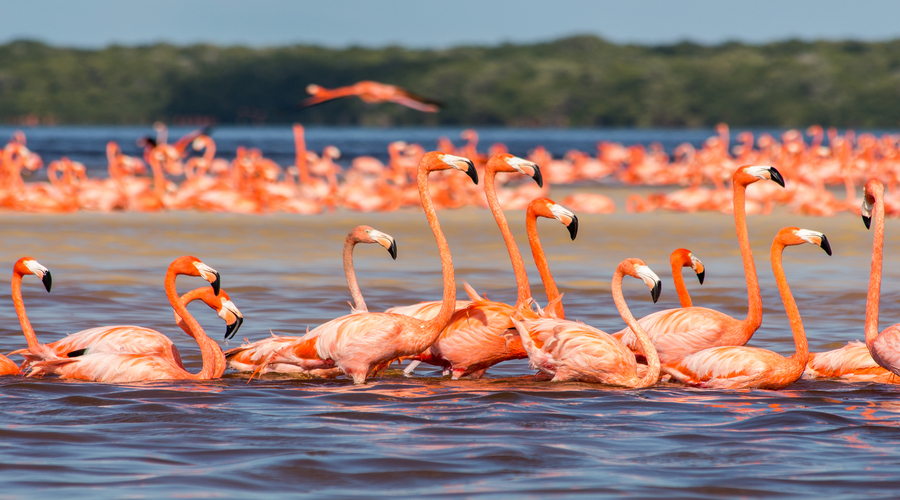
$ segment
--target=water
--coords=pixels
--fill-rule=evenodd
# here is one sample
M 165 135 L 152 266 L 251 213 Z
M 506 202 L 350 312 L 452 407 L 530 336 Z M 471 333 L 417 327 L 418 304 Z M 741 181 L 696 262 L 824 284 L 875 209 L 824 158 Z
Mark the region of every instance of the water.
M 246 375 L 230 373 L 218 381 L 108 385 L 45 379 L 0 378 L 4 422 L 0 425 L 2 497 L 243 497 L 408 498 L 428 496 L 451 498 L 643 497 L 692 498 L 775 497 L 894 498 L 899 485 L 893 470 L 900 457 L 898 388 L 886 385 L 801 381 L 782 391 L 709 391 L 664 384 L 645 390 L 627 390 L 580 383 L 555 384 L 536 379 L 524 360 L 495 366 L 481 381 L 449 381 L 431 367 L 419 367 L 414 379 L 402 378 L 396 369 L 360 388 L 345 380 L 319 381 L 270 376 L 247 383 Z M 23 282 L 24 301 L 39 339 L 49 342 L 69 333 L 100 325 L 136 324 L 160 330 L 175 340 L 190 371 L 200 370 L 199 349 L 175 325 L 161 286 L 166 267 L 177 255 L 194 254 L 221 272 L 223 285 L 246 318 L 238 337 L 258 340 L 273 333 L 293 335 L 350 311 L 339 255 L 345 234 L 356 224 L 368 224 L 397 238 L 399 254 L 396 263 L 377 245 L 358 246 L 355 265 L 370 311 L 440 297 L 440 262 L 424 216 L 417 209 L 388 214 L 338 213 L 314 216 L 171 213 L 42 215 L 0 212 L 0 262 L 7 266 L 27 254 L 51 269 L 55 285 L 49 295 L 32 275 Z M 613 332 L 624 326 L 610 299 L 609 285 L 615 265 L 626 257 L 641 257 L 664 280 L 663 295 L 655 305 L 641 281 L 625 279 L 624 293 L 635 316 L 677 306 L 667 254 L 677 246 L 692 249 L 708 269 L 704 286 L 687 276 L 694 303 L 741 316 L 746 314 L 746 289 L 731 216 L 717 214 L 617 214 L 605 216 L 581 215 L 577 241 L 553 220 L 538 223 L 551 266 L 564 294 L 567 316 Z M 835 252 L 832 258 L 811 244 L 785 249 L 785 268 L 814 352 L 835 348 L 862 335 L 872 235 L 855 215 L 811 219 L 778 211 L 774 215 L 750 217 L 749 228 L 762 289 L 765 321 L 749 344 L 790 355 L 794 346 L 768 261 L 769 246 L 779 227 L 793 225 L 826 233 Z M 487 210 L 469 208 L 438 213 L 452 249 L 457 276 L 496 300 L 515 301 L 512 271 L 496 227 Z M 7 291 L 0 293 L 0 349 L 5 353 L 25 345 Z M 883 271 L 882 328 L 897 321 L 899 267 L 888 264 Z M 191 308 L 213 338 L 222 339 L 224 324 L 206 307 Z M 889 220 L 886 232 L 886 256 L 900 245 L 900 222 Z M 522 212 L 507 213 L 528 262 Z M 527 263 L 536 298 L 545 301 L 534 266 Z M 199 278 L 181 277 L 180 292 L 204 284 Z M 106 138 L 94 131 L 91 140 L 103 144 Z M 619 198 L 620 189 L 601 187 Z

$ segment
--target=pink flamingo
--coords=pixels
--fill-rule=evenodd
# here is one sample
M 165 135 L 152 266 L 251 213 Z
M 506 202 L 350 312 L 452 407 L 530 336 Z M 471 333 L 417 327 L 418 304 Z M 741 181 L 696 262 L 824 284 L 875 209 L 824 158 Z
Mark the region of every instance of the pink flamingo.
M 700 260 L 695 257 L 688 249 L 680 248 L 673 251 L 670 256 L 670 262 L 672 269 L 673 279 L 678 297 L 682 307 L 692 307 L 692 301 L 686 287 L 682 272 L 682 267 L 690 267 L 696 274 L 701 285 L 703 284 L 705 275 L 705 268 Z
M 49 271 L 31 258 L 20 259 L 14 270 L 13 284 L 16 307 L 29 347 L 16 353 L 25 355 L 24 369 L 29 368 L 28 377 L 56 374 L 63 378 L 116 383 L 123 383 L 147 380 L 161 380 L 180 379 L 205 380 L 221 376 L 225 368 L 224 355 L 216 343 L 207 337 L 200 325 L 190 314 L 176 292 L 175 279 L 177 275 L 200 276 L 212 284 L 212 295 L 201 291 L 186 294 L 185 300 L 201 299 L 216 310 L 228 325 L 226 339 L 235 333 L 243 318 L 226 295 L 216 297 L 219 287 L 219 274 L 195 257 L 185 256 L 177 259 L 169 266 L 165 282 L 166 294 L 176 314 L 176 320 L 184 330 L 198 341 L 203 359 L 203 367 L 199 374 L 190 374 L 184 368 L 177 350 L 172 342 L 160 333 L 140 327 L 124 326 L 89 329 L 48 345 L 38 343 L 21 303 L 20 283 L 23 274 L 37 274 L 49 286 Z
M 725 389 L 748 388 L 781 389 L 798 380 L 804 372 L 809 356 L 807 340 L 798 309 L 788 286 L 782 263 L 782 254 L 785 246 L 807 243 L 819 246 L 830 256 L 832 252 L 827 239 L 823 233 L 792 227 L 786 227 L 779 231 L 774 240 L 771 250 L 771 260 L 778 288 L 790 322 L 795 344 L 795 353 L 789 357 L 784 357 L 772 351 L 753 347 L 739 346 L 723 346 L 704 349 L 672 362 L 662 364 L 661 370 L 682 383 L 703 387 Z
M 605 332 L 579 322 L 546 317 L 535 317 L 533 312 L 520 309 L 521 314 L 531 317 L 523 322 L 521 317 L 512 319 L 533 367 L 553 377 L 552 381 L 573 381 L 594 382 L 625 387 L 640 388 L 655 384 L 659 377 L 660 363 L 655 349 L 647 334 L 636 321 L 626 305 L 621 288 L 623 278 L 626 274 L 641 280 L 651 288 L 651 295 L 655 303 L 662 287 L 659 279 L 641 259 L 625 259 L 617 268 L 612 280 L 612 292 L 615 304 L 624 320 L 637 332 L 642 354 L 648 361 L 648 368 L 641 376 L 635 356 L 625 345 Z
M 762 320 L 762 305 L 756 270 L 751 251 L 744 207 L 746 186 L 763 179 L 771 180 L 783 187 L 784 181 L 776 169 L 766 166 L 745 166 L 737 168 L 733 176 L 733 201 L 735 225 L 745 271 L 748 293 L 748 314 L 745 320 L 739 320 L 721 312 L 706 308 L 696 307 L 662 310 L 638 320 L 641 325 L 650 335 L 662 363 L 669 363 L 705 348 L 723 345 L 744 345 L 759 327 Z M 613 336 L 620 339 L 633 350 L 637 349 L 636 338 L 632 330 L 627 327 Z
M 341 317 L 321 325 L 303 337 L 279 349 L 257 364 L 256 372 L 264 373 L 268 365 L 293 365 L 305 371 L 326 370 L 337 367 L 352 379 L 354 384 L 362 384 L 373 370 L 386 364 L 395 359 L 418 354 L 434 342 L 455 309 L 455 281 L 449 249 L 440 227 L 428 188 L 428 174 L 434 171 L 447 170 L 452 168 L 465 172 L 477 183 L 477 172 L 471 160 L 438 152 L 429 152 L 423 157 L 420 163 L 417 179 L 423 208 L 435 237 L 441 257 L 444 288 L 442 306 L 438 315 L 426 321 L 404 315 L 387 313 L 358 313 Z M 231 350 L 230 354 L 232 358 L 241 351 Z
M 871 227 L 871 219 L 875 218 L 872 260 L 867 298 L 865 326 L 865 344 L 855 341 L 841 348 L 823 353 L 811 354 L 805 378 L 838 378 L 848 381 L 871 381 L 885 383 L 897 383 L 898 359 L 897 343 L 900 338 L 900 325 L 893 325 L 878 333 L 879 307 L 883 260 L 884 228 L 884 188 L 880 180 L 872 179 L 865 184 L 862 217 L 867 228 Z
M 506 360 L 523 358 L 527 356 L 518 340 L 510 330 L 514 328 L 509 317 L 516 311 L 514 306 L 481 298 L 469 287 L 467 288 L 473 303 L 464 309 L 457 310 L 432 345 L 415 359 L 425 363 L 443 367 L 456 380 L 464 376 L 480 378 L 490 366 Z M 524 264 L 497 197 L 494 180 L 497 172 L 519 173 L 531 176 L 538 185 L 543 185 L 539 167 L 530 161 L 507 154 L 498 154 L 488 160 L 484 173 L 484 186 L 487 200 L 505 242 L 514 269 L 517 288 L 517 306 L 528 302 L 531 295 Z
M 416 95 L 403 88 L 393 85 L 385 84 L 373 81 L 361 81 L 353 85 L 331 89 L 327 89 L 314 84 L 307 85 L 306 90 L 311 96 L 300 103 L 304 107 L 315 105 L 330 100 L 347 97 L 356 96 L 367 103 L 393 102 L 423 112 L 437 112 L 440 108 L 440 103 Z

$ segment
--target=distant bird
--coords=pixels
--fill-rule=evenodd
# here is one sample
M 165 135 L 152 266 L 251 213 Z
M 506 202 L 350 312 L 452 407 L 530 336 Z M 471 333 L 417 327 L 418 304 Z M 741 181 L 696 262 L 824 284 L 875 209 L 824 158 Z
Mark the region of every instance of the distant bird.
M 352 85 L 331 89 L 327 89 L 314 84 L 307 85 L 306 90 L 312 97 L 308 98 L 301 103 L 302 107 L 312 106 L 333 99 L 355 96 L 368 103 L 393 102 L 424 112 L 436 112 L 442 107 L 440 103 L 411 93 L 400 87 L 372 81 L 362 81 Z

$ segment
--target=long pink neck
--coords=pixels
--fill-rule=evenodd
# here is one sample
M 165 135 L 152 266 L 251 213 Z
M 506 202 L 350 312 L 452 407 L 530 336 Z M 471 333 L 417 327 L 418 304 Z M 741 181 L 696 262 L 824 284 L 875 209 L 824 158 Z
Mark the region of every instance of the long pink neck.
M 196 375 L 185 372 L 185 378 L 200 380 L 209 380 L 215 376 L 217 364 L 224 365 L 224 356 L 221 349 L 213 349 L 214 342 L 207 336 L 201 326 L 189 312 L 178 296 L 175 281 L 178 272 L 170 266 L 165 278 L 165 289 L 167 297 L 176 314 L 180 316 L 188 328 L 184 330 L 197 341 L 200 347 L 203 366 L 200 372 Z M 221 356 L 223 359 L 217 361 L 216 356 Z
M 879 309 L 883 259 L 884 227 L 884 202 L 882 196 L 876 196 L 873 210 L 874 226 L 874 233 L 871 268 L 866 307 L 865 332 L 865 341 L 870 350 L 879 332 Z
M 785 245 L 777 239 L 773 243 L 771 250 L 771 262 L 777 285 L 789 320 L 795 343 L 795 354 L 790 357 L 795 361 L 799 367 L 798 378 L 800 374 L 805 367 L 809 359 L 809 355 L 808 344 L 801 318 L 795 301 L 789 288 L 783 268 L 782 259 L 782 253 Z
M 659 358 L 656 350 L 646 332 L 634 318 L 626 304 L 622 291 L 622 281 L 625 273 L 620 264 L 615 273 L 611 285 L 614 302 L 622 318 L 635 334 L 641 351 L 644 355 L 647 361 L 648 369 L 646 374 L 639 382 L 638 387 L 647 387 L 656 383 L 659 378 L 660 366 Z
M 208 291 L 203 288 L 199 288 L 190 291 L 180 297 L 180 300 L 186 307 L 195 300 L 202 299 L 202 295 Z M 223 352 L 221 356 L 214 356 L 214 375 L 210 378 L 220 378 L 227 367 Z M 182 318 L 176 314 L 176 324 L 187 334 L 193 336 L 188 326 Z M 209 348 L 221 350 L 221 348 L 211 339 L 207 337 L 205 342 L 213 344 Z
M 536 224 L 537 216 L 535 212 L 528 210 L 526 218 L 526 229 L 529 242 L 535 263 L 543 282 L 548 302 L 548 305 L 555 302 L 553 309 L 555 315 L 560 319 L 565 319 L 565 314 L 563 305 L 558 299 L 560 295 L 554 279 L 550 271 L 548 263 L 539 238 Z
M 427 344 L 430 345 L 435 341 L 455 310 L 456 300 L 455 296 L 456 292 L 455 279 L 450 251 L 445 237 L 440 227 L 436 212 L 429 192 L 428 181 L 429 170 L 425 168 L 419 168 L 417 176 L 418 189 L 424 211 L 436 240 L 441 260 L 443 283 L 443 298 L 441 308 L 436 316 L 424 324 L 427 333 L 431 334 Z
M 673 279 L 677 295 L 679 299 L 680 303 L 683 308 L 688 307 L 692 307 L 692 301 L 686 286 L 683 276 L 682 269 L 683 267 L 680 261 L 672 260 L 671 263 Z
M 358 241 L 352 234 L 347 236 L 343 250 L 343 264 L 345 276 L 354 302 L 352 309 L 353 313 L 360 312 L 367 312 L 367 307 L 358 285 L 354 270 L 352 253 L 355 246 Z
M 37 347 L 39 344 L 34 331 L 27 317 L 22 296 L 21 289 L 22 274 L 14 271 L 12 277 L 11 288 L 14 307 L 17 315 L 29 348 Z
M 526 273 L 523 259 L 519 251 L 514 238 L 510 230 L 496 194 L 495 177 L 496 172 L 489 164 L 485 170 L 484 182 L 487 201 L 490 208 L 499 227 L 508 251 L 515 274 L 517 289 L 517 295 L 516 308 L 527 302 L 531 297 L 531 292 Z
M 733 201 L 735 225 L 744 267 L 748 293 L 748 316 L 743 322 L 743 333 L 748 337 L 760 327 L 762 320 L 762 310 L 761 295 L 754 261 L 751 248 L 747 226 L 745 208 L 745 195 L 746 185 L 739 183 L 733 183 Z

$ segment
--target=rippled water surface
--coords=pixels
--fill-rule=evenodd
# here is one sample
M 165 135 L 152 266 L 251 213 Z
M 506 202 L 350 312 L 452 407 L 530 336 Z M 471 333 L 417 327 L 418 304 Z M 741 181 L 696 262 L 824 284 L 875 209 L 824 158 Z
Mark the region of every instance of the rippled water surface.
M 359 388 L 347 380 L 317 381 L 268 376 L 248 383 L 246 375 L 229 372 L 218 381 L 107 385 L 44 379 L 0 378 L 3 421 L 0 425 L 0 498 L 61 497 L 298 497 L 348 498 L 417 497 L 523 498 L 624 496 L 676 498 L 768 497 L 895 498 L 900 484 L 896 474 L 900 445 L 898 390 L 894 386 L 801 381 L 783 391 L 709 391 L 664 384 L 645 390 L 625 390 L 580 383 L 556 384 L 536 379 L 524 360 L 496 366 L 481 381 L 449 381 L 427 366 L 406 380 L 395 369 Z M 359 245 L 355 264 L 370 311 L 440 297 L 440 268 L 434 241 L 422 213 L 414 210 L 389 214 L 334 213 L 320 216 L 199 214 L 192 213 L 43 215 L 0 213 L 0 262 L 9 269 L 18 257 L 30 255 L 52 270 L 54 285 L 49 295 L 32 275 L 23 282 L 24 301 L 39 338 L 48 342 L 92 326 L 133 323 L 163 331 L 175 340 L 190 370 L 200 370 L 199 348 L 176 327 L 162 288 L 166 266 L 178 255 L 193 254 L 221 272 L 223 285 L 246 318 L 238 337 L 256 341 L 271 334 L 297 334 L 350 310 L 339 256 L 345 234 L 356 224 L 369 224 L 396 237 L 400 251 L 396 262 L 379 246 Z M 707 267 L 705 285 L 687 280 L 695 303 L 739 316 L 746 313 L 746 287 L 730 215 L 617 214 L 605 216 L 580 215 L 579 237 L 573 243 L 558 222 L 538 223 L 554 274 L 563 291 L 568 316 L 613 332 L 624 326 L 610 299 L 609 284 L 616 264 L 625 257 L 640 257 L 664 279 L 662 299 L 654 305 L 644 284 L 626 279 L 624 293 L 635 316 L 677 306 L 667 254 L 676 247 L 691 248 Z M 814 351 L 836 348 L 862 334 L 872 235 L 855 215 L 818 219 L 780 212 L 748 221 L 765 307 L 764 323 L 749 344 L 790 355 L 794 346 L 768 261 L 770 241 L 780 227 L 792 225 L 826 232 L 835 251 L 832 258 L 811 244 L 785 249 L 785 267 Z M 496 300 L 516 300 L 511 268 L 496 227 L 487 210 L 440 211 L 459 277 Z M 900 244 L 900 225 L 888 220 L 881 327 L 897 322 L 900 268 L 889 263 Z M 8 352 L 25 346 L 6 286 L 0 294 L 0 350 Z M 225 325 L 206 307 L 191 308 L 213 338 L 221 339 Z M 522 212 L 507 213 L 528 261 Z M 196 278 L 180 277 L 180 292 L 204 284 Z M 528 264 L 537 299 L 545 303 L 536 271 Z

